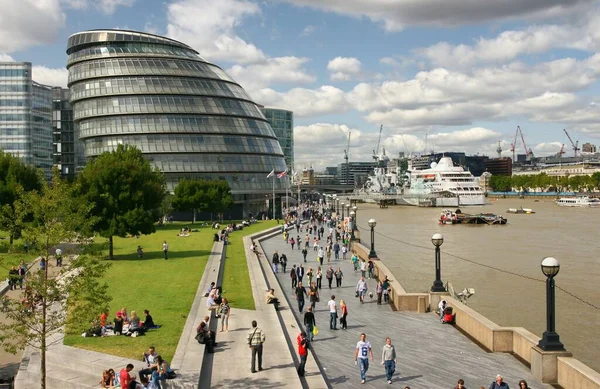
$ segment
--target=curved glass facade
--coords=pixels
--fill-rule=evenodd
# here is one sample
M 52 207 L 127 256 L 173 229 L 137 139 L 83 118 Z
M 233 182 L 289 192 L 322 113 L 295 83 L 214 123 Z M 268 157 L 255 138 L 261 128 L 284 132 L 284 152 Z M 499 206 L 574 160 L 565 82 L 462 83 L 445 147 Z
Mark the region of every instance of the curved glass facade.
M 77 33 L 69 38 L 67 51 L 68 57 L 69 84 L 75 124 L 87 158 L 92 158 L 106 151 L 112 151 L 120 144 L 130 144 L 140 149 L 152 164 L 164 172 L 170 191 L 183 178 L 226 179 L 236 199 L 247 201 L 252 193 L 264 203 L 263 193 L 272 192 L 272 180 L 265 178 L 273 168 L 277 173 L 286 170 L 284 155 L 273 130 L 261 111 L 242 88 L 219 67 L 207 61 L 188 45 L 163 37 L 139 32 L 116 30 L 100 30 Z M 276 190 L 284 189 L 285 180 L 275 180 Z

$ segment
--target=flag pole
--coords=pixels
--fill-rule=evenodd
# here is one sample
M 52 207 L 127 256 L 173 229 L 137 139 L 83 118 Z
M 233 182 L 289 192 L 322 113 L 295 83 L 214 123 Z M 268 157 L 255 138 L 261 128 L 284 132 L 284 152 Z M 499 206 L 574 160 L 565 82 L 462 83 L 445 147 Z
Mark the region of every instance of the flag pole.
M 286 210 L 287 208 L 289 213 L 289 202 L 288 187 L 290 186 L 289 183 L 290 183 L 289 176 L 287 176 L 288 180 L 287 179 L 288 183 L 286 186 Z
M 276 213 L 276 209 L 275 211 L 276 206 L 275 199 L 275 174 L 273 174 L 272 179 L 272 185 L 273 203 L 273 220 L 276 219 L 275 215 Z

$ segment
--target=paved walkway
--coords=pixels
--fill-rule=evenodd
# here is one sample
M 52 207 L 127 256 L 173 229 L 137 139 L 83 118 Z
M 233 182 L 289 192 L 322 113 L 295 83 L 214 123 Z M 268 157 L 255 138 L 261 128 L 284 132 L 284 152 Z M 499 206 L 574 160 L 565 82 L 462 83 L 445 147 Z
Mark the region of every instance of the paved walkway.
M 385 371 L 381 363 L 381 352 L 387 336 L 391 337 L 398 353 L 398 363 L 394 381 L 397 385 L 407 385 L 414 389 L 453 387 L 459 378 L 465 380 L 467 388 L 488 387 L 497 374 L 502 374 L 511 387 L 516 387 L 519 379 L 525 379 L 531 387 L 549 389 L 553 387 L 534 381 L 528 368 L 508 353 L 488 353 L 471 341 L 452 326 L 441 324 L 435 314 L 425 314 L 394 312 L 389 305 L 377 305 L 375 292 L 376 280 L 368 280 L 369 290 L 374 293 L 375 298 L 361 305 L 355 295 L 355 287 L 361 272 L 354 273 L 351 261 L 336 261 L 332 259 L 331 263 L 336 269 L 339 265 L 345 275 L 342 288 L 333 288 L 330 292 L 324 277 L 320 301 L 317 305 L 315 315 L 320 332 L 313 342 L 313 347 L 330 385 L 335 388 L 362 387 L 370 388 L 381 387 L 385 382 Z M 370 365 L 365 386 L 360 384 L 359 368 L 353 362 L 355 346 L 362 332 L 366 333 L 367 339 L 373 344 L 374 362 Z M 329 312 L 326 305 L 331 294 L 335 294 L 337 303 L 343 298 L 348 306 L 348 330 L 329 331 Z M 293 264 L 299 265 L 302 260 L 301 251 L 291 249 L 279 236 L 261 243 L 269 259 L 275 250 L 288 256 L 288 273 Z M 277 273 L 278 278 L 285 294 L 292 303 L 294 314 L 298 317 L 297 306 L 294 302 L 289 274 Z M 317 268 L 316 254 L 311 250 L 304 265 L 307 271 L 309 267 Z M 324 270 L 329 266 L 325 257 Z

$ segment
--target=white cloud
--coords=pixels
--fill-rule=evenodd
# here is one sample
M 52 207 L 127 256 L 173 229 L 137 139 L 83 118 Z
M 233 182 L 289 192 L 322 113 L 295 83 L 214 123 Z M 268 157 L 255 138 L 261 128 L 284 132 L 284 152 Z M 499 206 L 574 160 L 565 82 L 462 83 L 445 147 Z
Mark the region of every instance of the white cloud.
M 428 1 L 418 0 L 326 0 L 280 0 L 302 6 L 308 6 L 318 9 L 356 17 L 367 17 L 374 22 L 381 23 L 387 31 L 397 31 L 407 26 L 423 25 L 436 26 L 450 26 L 479 23 L 490 20 L 537 18 L 546 18 L 560 16 L 573 12 L 588 9 L 596 0 L 496 0 L 492 1 L 458 0 L 451 1 L 443 0 L 432 0 Z
M 327 69 L 329 70 L 331 79 L 335 81 L 344 81 L 349 80 L 361 74 L 361 68 L 362 64 L 357 58 L 349 57 L 337 57 L 328 62 Z
M 129 7 L 133 6 L 136 0 L 72 0 L 59 0 L 67 7 L 73 9 L 79 10 L 83 10 L 87 9 L 92 5 L 97 9 L 101 10 L 104 14 L 110 15 L 114 13 L 118 7 L 122 6 Z
M 34 65 L 32 68 L 32 76 L 33 80 L 39 83 L 50 86 L 59 86 L 65 88 L 67 87 L 68 76 L 68 72 L 66 68 L 50 68 L 43 66 L 38 66 Z
M 259 6 L 253 2 L 245 0 L 178 0 L 168 5 L 167 20 L 168 18 L 167 32 L 168 36 L 191 45 L 210 61 L 225 61 L 243 63 L 259 62 L 265 60 L 266 56 L 259 48 L 243 39 L 236 34 L 236 29 L 246 17 L 259 15 L 261 11 Z
M 313 25 L 307 25 L 303 30 L 300 35 L 306 37 L 312 35 L 317 29 L 317 27 Z
M 284 93 L 267 88 L 256 91 L 252 96 L 257 103 L 269 106 L 292 110 L 296 117 L 307 117 L 328 114 L 345 112 L 351 107 L 345 93 L 341 90 L 332 86 L 324 85 L 317 89 L 294 88 Z
M 542 142 L 544 143 L 539 143 L 535 145 L 532 149 L 535 155 L 539 156 L 556 154 L 560 151 L 563 144 L 559 142 Z M 568 152 L 569 148 L 565 144 L 564 150 L 562 151 Z M 565 155 L 567 154 L 562 154 Z
M 251 64 L 246 66 L 240 65 L 236 65 L 226 71 L 232 77 L 245 89 L 251 94 L 255 91 L 266 87 L 273 84 L 285 83 L 286 84 L 305 84 L 314 82 L 316 78 L 308 73 L 308 71 L 302 67 L 310 60 L 306 58 L 288 57 L 278 57 L 267 59 L 259 63 Z
M 0 62 L 14 62 L 14 59 L 9 55 L 5 53 L 0 53 Z
M 532 26 L 522 30 L 504 31 L 492 39 L 479 38 L 474 45 L 451 45 L 446 42 L 440 42 L 428 47 L 414 50 L 415 54 L 425 58 L 435 65 L 439 66 L 457 68 L 468 68 L 478 63 L 493 62 L 500 63 L 512 60 L 521 55 L 542 53 L 557 48 L 576 49 L 597 52 L 600 48 L 600 15 L 597 11 L 576 23 L 571 23 L 563 25 L 548 25 Z
M 57 38 L 58 32 L 65 24 L 65 15 L 63 14 L 59 0 L 21 0 L 17 1 L 9 0 L 0 0 L 0 48 L 0 52 L 10 52 L 19 50 L 23 50 L 29 47 L 54 41 Z
M 382 65 L 383 64 L 395 67 L 400 65 L 400 63 L 396 60 L 394 58 L 388 57 L 384 57 L 379 60 L 379 61 Z
M 502 135 L 499 133 L 492 130 L 480 127 L 474 127 L 474 128 L 446 133 L 440 133 L 429 135 L 428 140 L 432 141 L 435 146 L 442 147 L 452 147 L 465 146 L 473 144 L 477 145 L 499 139 Z

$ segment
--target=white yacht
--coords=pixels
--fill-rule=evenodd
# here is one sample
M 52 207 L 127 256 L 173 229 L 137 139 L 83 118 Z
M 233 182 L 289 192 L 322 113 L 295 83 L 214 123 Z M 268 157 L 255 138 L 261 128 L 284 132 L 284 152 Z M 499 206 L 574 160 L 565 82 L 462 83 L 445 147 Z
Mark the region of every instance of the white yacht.
M 403 193 L 404 200 L 413 205 L 419 205 L 419 201 L 425 197 L 435 200 L 433 205 L 440 206 L 458 206 L 481 205 L 485 205 L 485 197 L 477 179 L 468 171 L 459 166 L 455 166 L 450 157 L 442 157 L 438 163 L 432 162 L 430 169 L 420 170 L 413 170 L 409 167 L 406 177 Z
M 558 206 L 572 207 L 600 207 L 600 199 L 596 198 L 591 198 L 587 196 L 580 196 L 576 197 L 569 197 L 561 198 L 555 202 Z

